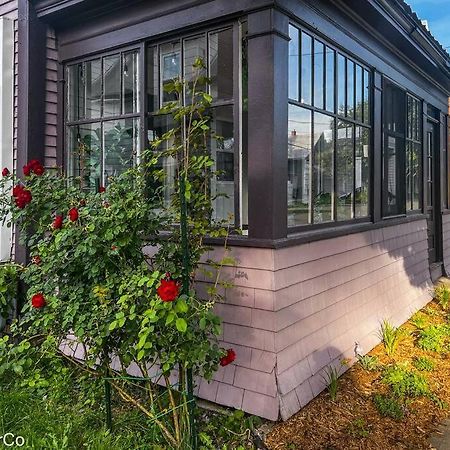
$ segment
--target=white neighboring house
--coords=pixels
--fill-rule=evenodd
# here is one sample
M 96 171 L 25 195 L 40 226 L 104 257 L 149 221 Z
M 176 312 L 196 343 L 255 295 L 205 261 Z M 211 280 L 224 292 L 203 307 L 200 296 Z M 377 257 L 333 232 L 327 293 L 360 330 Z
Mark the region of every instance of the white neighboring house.
M 0 116 L 0 170 L 7 166 L 12 172 L 13 168 L 13 106 L 14 84 L 14 39 L 13 22 L 11 19 L 0 17 Z M 6 260 L 10 258 L 12 241 L 12 229 L 5 226 L 0 228 L 0 260 Z

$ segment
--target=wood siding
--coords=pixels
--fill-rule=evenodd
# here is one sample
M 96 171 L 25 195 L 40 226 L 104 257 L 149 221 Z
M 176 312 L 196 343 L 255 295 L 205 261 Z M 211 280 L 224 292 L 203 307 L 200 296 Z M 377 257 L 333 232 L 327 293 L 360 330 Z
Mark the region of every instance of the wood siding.
M 46 126 L 45 153 L 45 165 L 51 167 L 56 165 L 56 143 L 57 131 L 56 124 L 57 116 L 56 112 L 57 98 L 57 62 L 56 39 L 54 31 L 49 28 L 47 35 L 47 62 L 46 85 L 46 116 L 45 120 Z M 17 0 L 0 0 L 0 16 L 9 18 L 14 20 L 14 100 L 14 108 L 13 155 L 14 167 L 17 171 L 16 163 L 17 159 L 17 132 L 18 134 L 17 126 L 18 88 L 18 4 Z
M 381 320 L 387 319 L 397 326 L 403 323 L 417 310 L 431 300 L 431 282 L 428 261 L 426 222 L 422 219 L 406 224 L 277 250 L 265 249 L 233 248 L 233 254 L 238 262 L 237 267 L 225 269 L 224 273 L 235 285 L 224 293 L 224 302 L 217 305 L 216 311 L 223 319 L 223 346 L 235 348 L 237 355 L 236 364 L 219 370 L 211 384 L 201 380 L 197 392 L 200 397 L 273 420 L 290 417 L 325 388 L 322 377 L 326 368 L 332 365 L 342 370 L 341 362 L 344 358 L 353 363 L 355 342 L 359 343 L 366 354 L 380 341 L 377 335 Z M 218 249 L 208 256 L 214 258 L 221 257 Z

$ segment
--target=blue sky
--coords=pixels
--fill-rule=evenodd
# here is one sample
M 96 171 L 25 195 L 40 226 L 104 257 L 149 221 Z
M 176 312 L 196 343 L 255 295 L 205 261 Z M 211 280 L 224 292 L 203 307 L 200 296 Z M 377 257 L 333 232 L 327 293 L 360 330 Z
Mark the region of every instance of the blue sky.
M 450 0 L 406 0 L 419 17 L 421 19 L 428 20 L 430 30 L 435 37 L 444 47 L 448 47 L 447 50 L 450 54 Z

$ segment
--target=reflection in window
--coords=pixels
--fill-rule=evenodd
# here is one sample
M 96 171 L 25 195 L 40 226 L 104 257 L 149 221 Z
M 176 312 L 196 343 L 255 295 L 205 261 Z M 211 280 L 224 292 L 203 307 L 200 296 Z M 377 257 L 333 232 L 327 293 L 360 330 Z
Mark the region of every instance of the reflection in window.
M 229 28 L 218 32 L 214 32 L 209 35 L 209 66 L 210 88 L 210 92 L 214 100 L 233 100 L 233 84 L 234 80 L 233 69 L 233 30 Z
M 355 119 L 360 122 L 363 122 L 363 71 L 362 66 L 356 65 L 355 78 Z
M 314 203 L 313 212 L 313 219 L 314 223 L 328 222 L 332 220 L 332 204 L 333 182 L 333 163 L 334 141 L 334 120 L 332 117 L 318 113 L 314 113 L 313 159 L 314 163 L 313 174 L 313 199 Z
M 347 116 L 353 119 L 355 116 L 355 91 L 354 87 L 355 69 L 355 65 L 352 61 L 348 60 L 347 61 Z
M 338 71 L 337 75 L 338 81 L 338 114 L 342 115 L 346 115 L 346 58 L 342 55 L 338 54 L 338 63 L 337 67 Z
M 181 76 L 181 62 L 180 43 L 178 42 L 166 44 L 160 47 L 160 66 L 161 80 L 160 97 L 162 101 L 161 105 L 167 102 L 176 100 L 176 94 L 167 92 L 166 86 Z
M 217 174 L 211 182 L 211 195 L 213 202 L 212 219 L 234 223 L 238 226 L 247 225 L 247 172 L 245 166 L 247 162 L 246 147 L 246 112 L 247 106 L 245 90 L 247 74 L 245 44 L 242 45 L 242 84 L 243 88 L 242 121 L 242 150 L 235 140 L 235 120 L 237 101 L 234 82 L 236 67 L 234 63 L 235 51 L 234 37 L 238 34 L 231 27 L 200 34 L 193 38 L 180 39 L 169 44 L 154 45 L 147 50 L 148 71 L 147 80 L 147 94 L 149 101 L 148 139 L 149 143 L 171 128 L 170 119 L 156 114 L 160 106 L 170 100 L 174 100 L 175 96 L 164 91 L 164 87 L 175 78 L 182 77 L 192 84 L 196 74 L 192 66 L 197 58 L 201 58 L 207 67 L 201 75 L 208 76 L 210 80 L 209 91 L 213 99 L 209 114 L 211 118 L 210 129 L 219 137 L 208 143 L 212 158 L 215 162 L 214 170 Z M 159 187 L 163 189 L 165 203 L 168 207 L 172 195 L 176 166 L 175 161 L 171 156 L 162 161 L 162 166 L 165 176 L 164 185 Z M 188 89 L 182 101 L 187 104 L 190 100 Z M 241 208 L 236 218 L 235 206 L 238 202 Z M 245 24 L 242 24 L 241 32 L 245 33 Z M 197 85 L 197 90 L 206 87 Z M 159 61 L 159 65 L 154 62 Z
M 139 89 L 138 62 L 137 58 L 138 56 L 136 52 L 131 52 L 123 54 L 122 69 L 123 84 L 122 91 L 122 113 L 125 114 L 139 112 Z
M 221 137 L 220 141 L 213 139 L 211 143 L 211 154 L 212 158 L 215 162 L 215 170 L 217 174 L 211 181 L 211 192 L 213 199 L 214 220 L 224 220 L 228 222 L 233 222 L 234 210 L 234 139 L 233 110 L 233 106 L 214 107 L 212 116 L 211 129 L 216 135 Z
M 127 51 L 68 66 L 67 71 L 68 86 L 67 90 L 68 116 L 67 128 L 68 134 L 67 145 L 69 174 L 80 179 L 81 187 L 94 190 L 106 185 L 109 176 L 116 176 L 131 166 L 136 159 L 139 148 L 139 84 L 138 51 Z M 113 119 L 121 114 L 135 114 L 136 116 L 126 120 Z
M 69 156 L 68 163 L 68 170 L 71 175 L 80 179 L 81 188 L 95 189 L 96 191 L 102 184 L 102 144 L 101 123 L 91 123 L 69 127 L 68 132 L 68 152 Z
M 355 213 L 355 218 L 367 217 L 369 213 L 369 179 L 370 175 L 369 156 L 369 130 L 364 127 L 356 126 L 355 131 Z
M 353 150 L 354 146 L 353 135 L 354 129 L 353 125 L 344 122 L 338 125 L 337 134 L 336 161 L 336 193 L 337 209 L 336 207 L 337 220 L 350 220 L 353 216 L 353 211 L 354 179 L 353 175 L 354 171 L 354 165 Z
M 323 42 L 290 25 L 289 64 L 289 98 L 288 139 L 288 227 L 367 218 L 370 214 L 369 200 L 370 166 L 371 151 L 370 147 L 371 135 L 369 116 L 370 73 L 359 64 L 328 46 Z M 300 83 L 300 102 L 303 106 L 298 106 L 298 87 Z M 299 80 L 298 63 L 301 67 Z M 313 49 L 313 59 L 309 55 Z
M 384 132 L 384 146 L 383 159 L 384 163 L 383 178 L 383 216 L 404 215 L 406 211 L 421 210 L 422 175 L 421 108 L 420 102 L 392 83 L 385 82 L 383 90 Z
M 122 120 L 105 122 L 103 126 L 104 170 L 104 178 L 107 184 L 108 178 L 118 176 L 127 169 L 132 167 L 136 159 L 139 146 L 139 123 L 138 119 L 128 119 Z
M 120 55 L 115 55 L 113 56 L 105 57 L 103 61 L 103 74 L 104 84 L 103 107 L 103 112 L 105 116 L 120 115 L 121 113 L 121 60 Z
M 321 109 L 325 109 L 324 106 L 324 91 L 323 87 L 324 83 L 324 45 L 315 39 L 314 44 L 314 102 L 314 106 Z
M 289 98 L 296 100 L 300 99 L 298 90 L 299 86 L 299 30 L 290 24 L 289 29 L 289 37 L 290 35 L 289 49 Z
M 327 46 L 326 51 L 326 110 L 333 113 L 335 112 L 335 101 L 334 97 L 335 89 L 335 52 Z
M 311 111 L 293 105 L 289 105 L 288 138 L 288 226 L 302 225 L 310 223 L 310 219 L 309 215 L 310 209 L 310 174 L 311 152 Z
M 311 105 L 312 101 L 312 38 L 307 34 L 302 32 L 301 35 L 301 102 L 307 104 Z

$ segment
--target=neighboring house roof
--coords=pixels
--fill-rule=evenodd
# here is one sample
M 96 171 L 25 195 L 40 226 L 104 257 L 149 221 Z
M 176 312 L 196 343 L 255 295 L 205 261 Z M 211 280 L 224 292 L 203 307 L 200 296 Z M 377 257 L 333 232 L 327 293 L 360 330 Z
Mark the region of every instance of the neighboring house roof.
M 395 7 L 396 6 L 410 19 L 412 23 L 429 43 L 433 48 L 441 57 L 445 61 L 444 64 L 449 71 L 450 67 L 450 55 L 446 48 L 437 40 L 430 30 L 422 21 L 417 14 L 407 2 L 406 0 L 388 0 L 388 3 L 392 3 Z M 382 0 L 383 3 L 386 0 Z
M 395 0 L 405 11 L 416 23 L 429 37 L 432 41 L 436 47 L 446 54 L 450 62 L 450 55 L 446 48 L 442 46 L 442 44 L 436 39 L 432 33 L 424 24 L 417 14 L 408 3 L 404 0 Z

